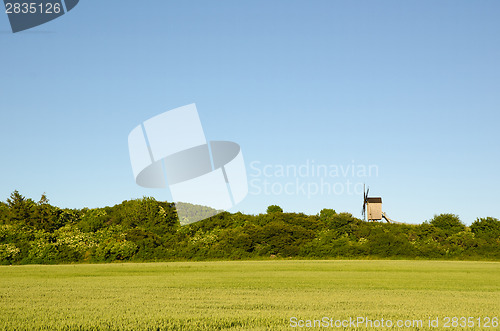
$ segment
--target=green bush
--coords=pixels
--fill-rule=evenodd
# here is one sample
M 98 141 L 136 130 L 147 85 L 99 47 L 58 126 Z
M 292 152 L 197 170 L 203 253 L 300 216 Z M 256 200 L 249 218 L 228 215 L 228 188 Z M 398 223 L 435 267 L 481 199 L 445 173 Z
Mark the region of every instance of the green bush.
M 269 206 L 268 206 L 267 210 L 267 214 L 278 213 L 283 213 L 283 209 L 279 206 L 275 205 L 271 205 Z
M 472 224 L 470 228 L 472 232 L 476 235 L 480 237 L 494 240 L 495 239 L 500 239 L 500 222 L 498 219 L 491 217 L 484 218 L 479 218 L 474 222 Z
M 461 221 L 457 215 L 451 214 L 441 214 L 439 215 L 435 215 L 433 219 L 430 222 L 430 224 L 437 228 L 442 230 L 449 234 L 457 233 L 465 230 L 465 225 Z

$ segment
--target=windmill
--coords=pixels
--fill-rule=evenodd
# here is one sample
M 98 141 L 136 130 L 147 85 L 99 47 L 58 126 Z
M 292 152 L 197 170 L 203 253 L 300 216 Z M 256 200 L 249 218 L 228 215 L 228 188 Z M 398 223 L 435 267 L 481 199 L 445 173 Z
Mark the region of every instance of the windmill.
M 396 223 L 389 218 L 382 210 L 382 197 L 368 197 L 369 191 L 369 186 L 365 192 L 365 186 L 364 184 L 363 195 L 363 202 L 362 213 L 364 220 L 373 221 L 385 219 L 389 223 Z

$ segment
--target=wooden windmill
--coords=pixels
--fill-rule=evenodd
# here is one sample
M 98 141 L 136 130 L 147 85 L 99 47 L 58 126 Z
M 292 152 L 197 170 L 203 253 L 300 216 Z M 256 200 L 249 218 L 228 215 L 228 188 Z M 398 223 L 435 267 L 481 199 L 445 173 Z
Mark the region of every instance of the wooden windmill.
M 382 210 L 382 197 L 368 197 L 369 191 L 369 187 L 365 192 L 365 185 L 364 187 L 364 193 L 362 213 L 365 220 L 372 221 L 376 221 L 384 219 L 389 223 L 396 223 L 389 218 Z

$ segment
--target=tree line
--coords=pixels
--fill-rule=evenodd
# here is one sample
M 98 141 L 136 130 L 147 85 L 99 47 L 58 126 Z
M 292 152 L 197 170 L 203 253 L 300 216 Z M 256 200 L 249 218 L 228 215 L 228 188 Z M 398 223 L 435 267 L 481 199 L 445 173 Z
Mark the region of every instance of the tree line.
M 199 222 L 183 225 L 179 223 L 174 204 L 155 200 L 150 197 L 126 201 L 111 207 L 98 208 L 68 209 L 52 206 L 44 194 L 37 202 L 14 191 L 5 202 L 0 202 L 0 264 L 27 264 L 86 263 L 124 261 L 158 261 L 191 260 L 293 258 L 314 259 L 365 259 L 370 258 L 427 259 L 500 260 L 500 221 L 494 217 L 478 218 L 468 227 L 455 214 L 441 214 L 419 225 L 366 222 L 344 212 L 337 213 L 334 209 L 323 209 L 318 215 L 306 215 L 302 213 L 286 213 L 278 206 L 269 206 L 265 214 L 253 215 L 223 212 Z M 201 212 L 206 212 L 206 207 L 201 207 Z

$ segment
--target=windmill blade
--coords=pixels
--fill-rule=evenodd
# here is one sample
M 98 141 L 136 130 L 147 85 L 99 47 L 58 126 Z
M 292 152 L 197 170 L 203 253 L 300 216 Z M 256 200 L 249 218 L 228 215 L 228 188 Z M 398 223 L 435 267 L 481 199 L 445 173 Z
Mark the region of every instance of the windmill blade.
M 363 208 L 362 213 L 365 220 L 366 222 L 366 208 L 368 200 L 369 188 L 368 186 L 365 193 L 364 191 L 364 197 Z
M 365 183 L 363 186 L 363 199 L 362 212 L 363 218 L 365 214 L 366 195 L 365 188 Z

